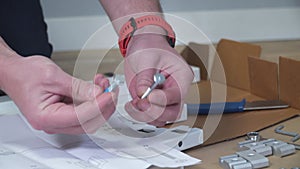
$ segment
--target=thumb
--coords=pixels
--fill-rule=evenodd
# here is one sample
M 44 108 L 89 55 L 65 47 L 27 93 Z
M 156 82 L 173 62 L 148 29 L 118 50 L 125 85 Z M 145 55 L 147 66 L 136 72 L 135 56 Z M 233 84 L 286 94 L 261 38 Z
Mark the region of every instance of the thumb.
M 140 97 L 144 94 L 148 87 L 149 87 L 153 84 L 154 80 L 153 79 L 153 75 L 157 72 L 154 70 L 147 70 L 142 72 L 141 72 L 136 75 L 136 92 L 139 97 Z
M 69 93 L 75 103 L 78 102 L 83 102 L 88 100 L 92 100 L 96 99 L 97 96 L 103 93 L 104 89 L 97 85 L 94 85 L 93 83 L 85 81 L 75 78 L 73 78 L 71 84 L 69 84 L 71 89 L 71 92 Z

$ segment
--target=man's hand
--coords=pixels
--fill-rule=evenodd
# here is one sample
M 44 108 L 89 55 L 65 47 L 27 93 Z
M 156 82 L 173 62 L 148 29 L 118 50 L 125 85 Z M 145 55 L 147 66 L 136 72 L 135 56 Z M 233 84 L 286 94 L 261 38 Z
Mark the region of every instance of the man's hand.
M 11 98 L 17 105 L 32 126 L 36 129 L 43 130 L 49 133 L 64 133 L 68 134 L 93 133 L 111 116 L 114 111 L 117 98 L 116 93 L 103 93 L 104 88 L 108 87 L 108 80 L 102 75 L 95 75 L 94 84 L 77 79 L 63 72 L 59 67 L 46 57 L 40 56 L 34 56 L 25 58 L 21 57 L 10 49 L 0 37 L 0 67 L 0 86 Z
M 124 107 L 133 118 L 158 126 L 162 126 L 168 121 L 174 121 L 179 117 L 182 106 L 183 100 L 193 79 L 193 74 L 190 68 L 177 52 L 168 44 L 164 35 L 166 34 L 165 30 L 154 25 L 148 25 L 135 31 L 133 36 L 128 45 L 126 53 L 125 64 L 125 72 L 126 82 L 129 87 L 129 90 L 134 100 Z M 121 4 L 119 0 L 100 0 L 101 3 L 113 24 L 115 30 L 119 33 L 122 26 L 131 18 L 135 18 L 147 15 L 154 15 L 163 16 L 159 0 L 147 0 L 143 1 L 139 0 L 123 0 Z M 140 99 L 140 98 L 146 90 L 153 82 L 153 76 L 157 71 L 162 73 L 166 76 L 166 80 L 164 84 L 160 86 L 160 90 L 155 90 L 145 99 Z
M 170 46 L 166 40 L 165 36 L 152 34 L 140 34 L 133 37 L 130 42 L 127 49 L 127 55 L 125 59 L 125 73 L 126 81 L 129 87 L 129 90 L 133 98 L 131 102 L 126 104 L 125 108 L 130 115 L 137 120 L 149 123 L 153 125 L 160 126 L 165 125 L 166 121 L 175 121 L 180 115 L 183 103 L 183 99 L 187 93 L 193 78 L 193 74 L 191 69 L 179 54 L 172 48 Z M 158 72 L 160 72 L 165 75 L 166 79 L 163 85 L 159 85 L 159 90 L 154 89 L 146 99 L 139 99 L 150 85 L 151 86 L 153 82 L 153 75 Z

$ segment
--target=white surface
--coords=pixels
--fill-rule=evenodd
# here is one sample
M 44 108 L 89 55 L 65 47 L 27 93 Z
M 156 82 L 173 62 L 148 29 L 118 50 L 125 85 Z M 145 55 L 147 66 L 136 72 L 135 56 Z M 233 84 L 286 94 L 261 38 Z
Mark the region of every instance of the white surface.
M 300 4 L 298 0 L 252 0 L 251 1 L 247 0 L 208 0 L 210 1 L 204 0 L 190 0 L 186 1 L 182 0 L 160 0 L 162 7 L 165 12 L 184 11 L 199 11 L 222 10 L 244 9 L 259 8 L 267 8 L 290 7 L 295 7 L 300 6 Z M 42 8 L 43 6 L 45 16 L 53 18 L 54 17 L 58 18 L 59 17 L 78 16 L 103 15 L 105 15 L 105 11 L 101 6 L 98 0 L 90 0 L 86 1 L 78 0 L 41 0 Z
M 82 164 L 90 162 L 84 159 L 78 158 L 79 155 L 91 158 L 95 157 L 95 153 L 102 156 L 104 162 L 100 169 L 116 169 L 121 167 L 122 165 L 126 165 L 132 168 L 140 169 L 141 168 L 146 168 L 150 166 L 150 164 L 142 160 L 136 159 L 129 159 L 127 160 L 112 154 L 108 153 L 92 142 L 89 142 L 85 136 L 73 136 L 75 137 L 64 135 L 49 135 L 45 134 L 44 136 L 49 136 L 46 138 L 52 139 L 58 142 L 62 141 L 67 142 L 63 147 L 57 147 L 56 145 L 52 145 L 42 139 L 36 136 L 17 115 L 5 116 L 0 117 L 1 128 L 5 127 L 7 128 L 6 133 L 1 133 L 0 141 L 1 147 L 9 149 L 16 153 L 39 163 L 46 166 L 57 169 L 74 169 L 93 168 L 96 166 L 84 164 L 85 166 L 78 165 L 78 163 Z M 73 154 L 67 151 L 77 148 L 81 150 L 78 154 Z M 6 158 L 6 156 L 0 156 L 0 158 Z M 10 161 L 10 163 L 14 163 L 16 161 Z M 19 127 L 17 129 L 15 124 Z M 28 162 L 27 160 L 22 162 Z M 14 134 L 18 137 L 13 136 Z
M 222 38 L 226 38 L 241 41 L 255 41 L 278 40 L 300 39 L 300 22 L 298 21 L 300 17 L 300 7 L 278 7 L 276 8 L 257 8 L 224 10 L 209 10 L 185 12 L 185 11 L 176 12 L 172 11 L 170 14 L 183 18 L 204 32 L 212 42 L 217 42 Z M 78 50 L 82 49 L 84 45 L 91 35 L 104 25 L 109 24 L 109 19 L 104 15 L 97 15 L 91 16 L 60 17 L 46 18 L 46 22 L 48 23 L 50 40 L 54 46 L 54 51 Z M 187 31 L 191 24 L 177 24 L 171 21 L 177 35 L 177 40 L 182 43 L 186 44 L 189 42 L 207 43 L 207 40 L 202 38 L 203 37 L 193 31 Z M 100 39 L 89 45 L 90 48 L 100 48 L 105 49 L 117 46 L 117 37 L 112 27 L 107 27 L 98 39 Z
M 14 154 L 16 158 L 7 158 L 11 154 L 0 153 L 0 161 L 6 161 L 5 164 L 9 166 L 9 168 L 14 167 L 13 160 L 18 159 L 23 161 L 20 162 L 29 165 L 35 162 L 48 167 L 66 169 L 80 169 L 85 167 L 76 165 L 79 163 L 87 163 L 91 164 L 90 169 L 93 165 L 103 169 L 123 168 L 125 166 L 134 169 L 148 168 L 151 165 L 162 167 L 176 167 L 192 165 L 200 162 L 200 160 L 191 157 L 175 149 L 162 144 L 159 142 L 147 141 L 143 143 L 143 141 L 139 139 L 134 139 L 139 142 L 127 142 L 128 140 L 118 132 L 115 131 L 106 127 L 99 131 L 100 135 L 93 135 L 94 139 L 90 140 L 86 135 L 77 136 L 61 135 L 50 135 L 37 131 L 32 132 L 26 125 L 18 115 L 8 115 L 4 116 L 0 116 L 0 120 L 1 128 L 6 128 L 5 133 L 4 131 L 0 132 L 0 151 L 10 150 Z M 13 164 L 10 167 L 9 162 Z M 121 129 L 126 130 L 126 128 Z
M 151 165 L 162 167 L 174 167 L 187 166 L 199 163 L 201 161 L 191 157 L 177 150 L 178 149 L 186 149 L 203 143 L 203 132 L 199 129 L 194 129 L 190 130 L 188 127 L 180 126 L 176 128 L 169 129 L 159 128 L 152 128 L 156 132 L 146 133 L 141 132 L 131 129 L 134 127 L 127 127 L 128 123 L 123 123 L 122 119 L 125 119 L 118 113 L 114 113 L 114 116 L 110 118 L 109 122 L 90 137 L 86 135 L 78 135 L 74 136 L 66 135 L 50 135 L 40 131 L 35 130 L 28 125 L 25 124 L 26 120 L 19 118 L 19 111 L 11 100 L 0 103 L 1 112 L 5 112 L 12 115 L 6 115 L 0 116 L 0 128 L 5 129 L 0 131 L 0 158 L 0 162 L 5 160 L 5 165 L 12 169 L 17 168 L 20 166 L 8 165 L 17 159 L 29 166 L 35 163 L 52 168 L 75 169 L 79 169 L 84 168 L 87 164 L 89 168 L 96 166 L 102 169 L 121 168 L 125 165 L 130 168 L 134 169 L 147 168 Z M 12 151 L 14 155 L 13 158 L 7 158 L 9 154 L 1 153 L 8 150 Z M 182 141 L 184 146 L 178 147 L 178 141 Z
M 194 83 L 200 82 L 201 78 L 200 72 L 200 68 L 196 66 L 191 66 L 192 70 L 194 74 L 193 84 Z

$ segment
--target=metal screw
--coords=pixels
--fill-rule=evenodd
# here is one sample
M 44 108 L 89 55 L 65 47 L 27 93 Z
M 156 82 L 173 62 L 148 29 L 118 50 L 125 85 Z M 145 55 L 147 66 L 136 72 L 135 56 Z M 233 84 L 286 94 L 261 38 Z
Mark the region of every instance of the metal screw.
M 151 86 L 147 88 L 146 92 L 142 95 L 141 99 L 143 99 L 147 97 L 151 92 L 151 91 L 157 87 L 158 85 L 163 84 L 165 80 L 165 76 L 159 73 L 156 73 L 153 78 L 154 82 Z

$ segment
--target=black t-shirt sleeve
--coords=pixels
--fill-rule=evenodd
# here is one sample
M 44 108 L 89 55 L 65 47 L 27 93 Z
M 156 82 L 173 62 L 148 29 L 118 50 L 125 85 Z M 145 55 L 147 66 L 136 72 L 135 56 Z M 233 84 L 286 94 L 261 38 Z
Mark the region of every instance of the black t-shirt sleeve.
M 50 57 L 52 52 L 52 47 L 48 39 L 47 30 L 47 26 L 44 20 L 42 9 L 39 0 L 0 0 L 0 35 L 6 42 L 9 46 L 19 54 L 23 56 L 40 55 Z

